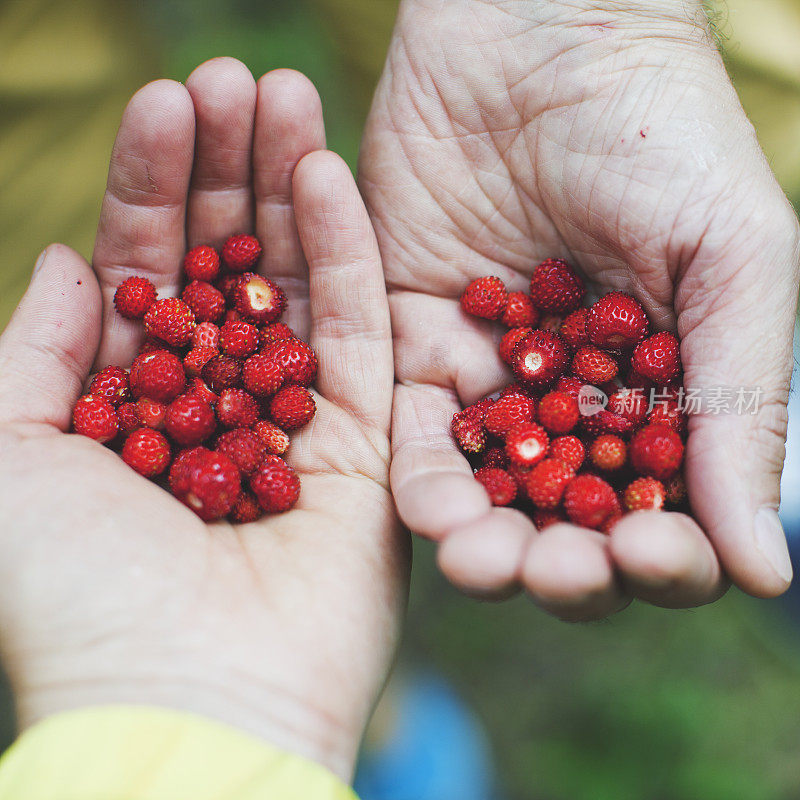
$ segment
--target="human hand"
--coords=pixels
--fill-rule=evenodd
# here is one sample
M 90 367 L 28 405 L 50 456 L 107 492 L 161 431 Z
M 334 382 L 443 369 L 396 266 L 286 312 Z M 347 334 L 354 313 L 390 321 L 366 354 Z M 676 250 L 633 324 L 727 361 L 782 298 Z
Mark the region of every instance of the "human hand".
M 745 591 L 767 598 L 785 591 L 792 571 L 777 514 L 798 277 L 798 223 L 767 165 L 716 51 L 699 1 L 632 1 L 404 0 L 362 147 L 359 178 L 384 257 L 395 341 L 392 487 L 400 516 L 411 529 L 440 543 L 439 565 L 454 583 L 481 596 L 502 597 L 524 587 L 540 605 L 564 619 L 602 618 L 637 597 L 664 606 L 692 606 L 713 600 L 726 590 L 728 576 Z M 694 520 L 682 514 L 643 512 L 622 519 L 608 538 L 564 523 L 538 534 L 530 520 L 517 511 L 493 507 L 448 433 L 453 412 L 508 383 L 511 378 L 499 359 L 490 324 L 464 317 L 457 300 L 471 279 L 495 273 L 513 290 L 526 289 L 533 267 L 546 257 L 564 257 L 578 266 L 599 291 L 626 290 L 642 301 L 658 328 L 676 328 L 681 337 L 686 388 L 760 387 L 763 391 L 757 416 L 705 414 L 692 417 L 685 467 Z
M 407 588 L 408 543 L 397 522 L 388 486 L 389 426 L 393 373 L 389 316 L 377 242 L 347 165 L 325 148 L 320 101 L 311 83 L 294 71 L 275 71 L 256 83 L 242 63 L 220 58 L 198 68 L 184 85 L 160 80 L 138 91 L 126 110 L 114 149 L 92 267 L 62 245 L 50 245 L 0 346 L 0 651 L 11 681 L 21 726 L 66 708 L 120 702 L 164 705 L 224 720 L 349 777 L 364 726 L 385 679 L 394 652 Z M 286 321 L 315 346 L 320 360 L 316 418 L 293 438 L 287 458 L 303 479 L 299 503 L 291 512 L 246 525 L 205 524 L 166 492 L 135 473 L 117 455 L 81 435 L 67 435 L 72 407 L 91 371 L 109 363 L 130 364 L 141 329 L 113 312 L 114 287 L 131 274 L 149 276 L 163 296 L 178 291 L 183 252 L 198 243 L 220 244 L 229 233 L 253 230 L 266 247 L 261 266 L 290 296 Z

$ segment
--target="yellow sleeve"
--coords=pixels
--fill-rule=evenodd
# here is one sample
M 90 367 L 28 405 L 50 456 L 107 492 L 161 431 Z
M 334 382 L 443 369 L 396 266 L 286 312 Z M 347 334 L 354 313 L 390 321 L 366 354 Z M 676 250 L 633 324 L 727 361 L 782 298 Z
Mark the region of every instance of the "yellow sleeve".
M 0 800 L 190 800 L 357 800 L 351 789 L 319 765 L 277 749 L 225 725 L 185 713 L 145 707 L 100 707 L 67 712 L 46 719 L 26 731 L 0 760 Z

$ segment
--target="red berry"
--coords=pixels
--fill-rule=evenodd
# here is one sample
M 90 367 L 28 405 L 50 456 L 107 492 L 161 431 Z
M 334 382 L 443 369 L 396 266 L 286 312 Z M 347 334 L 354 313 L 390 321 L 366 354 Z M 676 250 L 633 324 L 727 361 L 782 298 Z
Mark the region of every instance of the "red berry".
M 233 290 L 232 296 L 235 307 L 245 320 L 257 324 L 273 322 L 280 316 L 286 307 L 286 296 L 281 288 L 271 281 L 258 275 L 253 275 L 240 281 Z
M 279 513 L 287 511 L 295 505 L 298 499 L 300 491 L 300 480 L 294 470 L 278 456 L 267 456 L 262 464 L 250 478 L 250 486 L 263 510 L 268 513 Z
M 484 419 L 484 425 L 487 431 L 499 437 L 504 437 L 514 428 L 521 424 L 533 422 L 535 410 L 535 404 L 533 400 L 521 393 L 512 393 L 499 398 L 486 411 Z
M 497 447 L 493 447 L 486 450 L 483 454 L 481 461 L 481 466 L 487 468 L 497 468 L 505 470 L 508 467 L 509 461 L 504 449 Z
M 547 454 L 548 458 L 556 458 L 561 460 L 576 472 L 582 465 L 585 459 L 586 451 L 584 444 L 575 436 L 568 435 L 559 437 L 552 440 Z
M 152 478 L 164 472 L 169 464 L 170 458 L 170 447 L 166 438 L 158 431 L 147 428 L 140 428 L 129 435 L 122 449 L 121 458 L 137 472 L 147 478 Z
M 305 342 L 296 338 L 277 341 L 262 350 L 262 354 L 275 360 L 285 372 L 287 383 L 295 383 L 308 387 L 316 378 L 318 363 L 315 351 Z
M 165 351 L 154 351 L 136 357 L 132 365 L 129 378 L 131 393 L 136 398 L 145 397 L 161 402 L 168 402 L 175 398 L 185 387 L 185 374 L 182 362 L 178 357 Z
M 219 319 L 225 312 L 225 299 L 220 291 L 209 283 L 196 280 L 188 284 L 182 292 L 181 299 L 191 310 L 197 323 L 213 322 Z
M 481 401 L 480 403 L 470 406 L 454 414 L 451 423 L 451 431 L 459 446 L 463 452 L 477 454 L 484 450 L 486 443 L 485 421 L 487 410 L 492 405 L 492 401 Z
M 218 395 L 214 393 L 200 377 L 194 377 L 190 383 L 186 394 L 191 394 L 212 405 L 215 405 L 218 399 Z
M 219 356 L 219 352 L 216 348 L 210 347 L 202 346 L 191 349 L 184 357 L 183 362 L 184 368 L 187 376 L 194 378 L 199 376 L 205 364 L 213 358 Z
M 566 488 L 575 475 L 573 469 L 561 460 L 557 458 L 546 458 L 534 467 L 527 477 L 525 485 L 526 492 L 531 501 L 539 508 L 546 509 L 554 509 L 560 505 Z
M 126 436 L 142 426 L 137 409 L 137 404 L 132 402 L 126 402 L 119 405 L 116 410 L 118 417 L 120 432 Z
M 549 437 L 542 427 L 534 423 L 530 423 L 517 426 L 509 432 L 506 438 L 505 451 L 511 462 L 520 466 L 533 467 L 545 458 L 549 444 Z
M 644 309 L 638 301 L 630 295 L 620 292 L 611 292 L 598 300 L 589 309 L 586 322 L 586 332 L 591 343 L 598 346 L 615 350 L 629 349 L 634 347 L 648 335 L 649 323 Z
M 225 323 L 220 330 L 220 348 L 223 354 L 236 358 L 245 358 L 255 352 L 258 346 L 258 331 L 256 327 L 246 322 L 234 321 Z
M 235 289 L 242 280 L 255 276 L 255 273 L 249 272 L 241 274 L 229 274 L 222 277 L 216 282 L 216 286 L 223 295 L 228 303 L 233 303 L 233 293 Z
M 248 428 L 237 428 L 220 434 L 216 441 L 215 450 L 227 456 L 237 467 L 243 475 L 248 475 L 255 471 L 268 453 L 266 445 L 258 433 Z
M 204 245 L 193 247 L 186 255 L 183 263 L 184 271 L 189 281 L 198 280 L 208 282 L 214 280 L 218 276 L 220 269 L 220 260 L 217 251 L 212 247 Z
M 630 444 L 630 459 L 634 468 L 639 474 L 665 481 L 672 477 L 679 469 L 683 458 L 684 446 L 679 435 L 671 428 L 665 425 L 655 424 L 649 424 L 638 431 L 633 437 Z
M 665 499 L 665 486 L 659 481 L 650 477 L 643 477 L 635 480 L 625 489 L 623 496 L 623 504 L 628 511 L 650 510 L 659 510 L 663 507 Z
M 226 389 L 237 387 L 241 385 L 241 362 L 229 356 L 219 356 L 208 360 L 201 370 L 201 377 L 214 393 L 218 394 Z
M 287 431 L 302 427 L 311 421 L 316 411 L 316 406 L 312 395 L 305 387 L 293 384 L 281 389 L 271 400 L 269 406 L 270 417 L 275 424 Z
M 259 346 L 264 348 L 273 343 L 282 340 L 296 338 L 293 329 L 281 322 L 275 322 L 264 326 L 260 329 L 259 340 Z
M 555 383 L 555 391 L 562 392 L 576 399 L 579 397 L 580 391 L 584 385 L 583 381 L 573 376 L 563 376 Z
M 538 324 L 540 317 L 540 312 L 534 305 L 529 296 L 523 292 L 510 292 L 507 297 L 507 303 L 501 319 L 502 323 L 510 328 L 528 327 L 535 328 Z
M 487 276 L 472 281 L 465 290 L 461 298 L 461 307 L 467 313 L 481 318 L 493 320 L 499 319 L 505 310 L 508 298 L 505 286 L 499 278 L 494 276 Z
M 585 527 L 599 530 L 610 520 L 617 516 L 619 509 L 619 504 L 616 494 L 611 486 L 604 480 L 594 475 L 587 474 L 575 477 L 567 487 L 564 496 L 564 504 L 568 517 L 573 523 Z
M 627 447 L 624 441 L 616 435 L 604 434 L 595 439 L 589 450 L 589 456 L 593 464 L 599 469 L 606 471 L 615 471 L 620 469 L 625 465 L 627 456 Z
M 255 265 L 261 255 L 262 249 L 257 239 L 251 235 L 243 234 L 230 237 L 225 243 L 222 250 L 222 257 L 229 270 L 233 272 L 243 272 Z
M 258 403 L 252 395 L 239 388 L 231 388 L 221 391 L 216 407 L 217 416 L 221 425 L 227 428 L 249 427 L 257 421 L 260 411 Z
M 519 380 L 534 387 L 541 387 L 545 386 L 564 374 L 568 363 L 568 357 L 566 347 L 558 335 L 547 331 L 535 330 L 523 338 L 517 345 L 512 356 L 511 367 Z
M 499 468 L 483 467 L 475 472 L 475 479 L 483 485 L 489 496 L 492 505 L 501 507 L 509 505 L 515 498 L 517 494 L 517 484 L 507 471 Z
M 177 347 L 187 344 L 191 340 L 195 327 L 195 318 L 191 310 L 182 300 L 175 298 L 165 298 L 154 303 L 146 313 L 144 319 L 145 329 L 148 335 L 154 336 L 170 345 Z
M 572 371 L 579 378 L 587 383 L 598 385 L 613 380 L 618 372 L 618 363 L 610 356 L 593 345 L 587 345 L 579 349 L 575 354 L 572 365 Z
M 219 348 L 219 328 L 216 324 L 209 322 L 202 322 L 196 326 L 192 339 L 192 343 L 194 347 L 208 347 Z
M 580 422 L 584 430 L 591 436 L 595 437 L 605 434 L 613 434 L 619 436 L 625 436 L 631 433 L 633 426 L 632 422 L 623 416 L 604 409 L 597 413 L 589 416 L 582 416 Z
M 559 329 L 559 334 L 573 349 L 577 349 L 589 343 L 586 327 L 586 322 L 588 313 L 587 309 L 581 308 L 570 313 L 563 321 Z
M 134 276 L 123 281 L 118 287 L 114 296 L 114 303 L 117 310 L 123 317 L 130 319 L 142 319 L 156 301 L 157 297 L 156 289 L 150 281 L 142 277 Z
M 136 412 L 141 424 L 146 427 L 154 429 L 163 429 L 165 425 L 167 406 L 163 403 L 145 397 L 141 397 L 136 404 Z
M 119 421 L 113 405 L 103 397 L 88 394 L 81 397 L 76 403 L 73 410 L 73 429 L 75 433 L 91 438 L 101 443 L 107 442 L 115 438 L 119 430 Z
M 554 510 L 546 509 L 535 509 L 533 513 L 533 521 L 537 529 L 541 531 L 553 525 L 566 521 L 566 516 L 562 510 L 558 509 Z
M 520 341 L 534 330 L 530 327 L 517 327 L 510 330 L 502 337 L 499 347 L 499 353 L 502 360 L 507 364 L 511 365 L 515 348 Z
M 250 357 L 244 362 L 242 370 L 242 381 L 245 389 L 257 397 L 262 397 L 274 394 L 285 383 L 285 372 L 274 358 L 262 353 Z
M 580 415 L 577 399 L 564 392 L 555 391 L 547 394 L 540 401 L 537 410 L 538 421 L 549 433 L 558 435 L 568 433 L 577 425 Z
M 170 471 L 169 483 L 174 495 L 205 521 L 212 521 L 224 517 L 233 509 L 240 495 L 241 487 L 239 471 L 233 463 L 224 455 L 199 447 L 184 452 L 174 461 Z
M 646 417 L 647 409 L 647 402 L 645 399 L 644 393 L 640 390 L 626 388 L 618 391 L 610 396 L 606 409 L 613 413 L 624 417 L 637 427 L 643 423 Z
M 170 437 L 179 444 L 185 447 L 190 447 L 198 445 L 209 437 L 216 428 L 216 421 L 214 411 L 211 405 L 195 395 L 191 394 L 186 394 L 177 398 L 168 406 L 165 419 L 165 428 Z
M 577 309 L 581 304 L 586 291 L 583 281 L 567 263 L 560 259 L 548 259 L 536 266 L 531 279 L 530 292 L 533 303 L 542 311 L 559 314 L 567 313 Z
M 633 370 L 645 378 L 659 384 L 667 384 L 678 376 L 681 370 L 681 364 L 678 339 L 670 332 L 660 332 L 641 342 L 634 351 L 631 363 Z
M 663 424 L 667 425 L 677 432 L 682 433 L 686 427 L 686 417 L 682 409 L 676 392 L 669 390 L 665 392 L 653 392 L 652 399 L 653 407 L 647 414 L 647 422 L 653 424 Z
M 94 395 L 103 397 L 116 407 L 130 398 L 128 371 L 116 366 L 107 366 L 95 375 L 89 387 L 89 393 Z
M 283 455 L 289 447 L 290 442 L 288 434 L 280 428 L 267 420 L 259 420 L 253 427 L 253 431 L 257 433 L 266 446 L 267 450 L 270 454 Z
M 256 521 L 261 517 L 263 512 L 258 501 L 252 493 L 243 489 L 239 498 L 228 516 L 231 521 L 238 524 L 244 524 Z

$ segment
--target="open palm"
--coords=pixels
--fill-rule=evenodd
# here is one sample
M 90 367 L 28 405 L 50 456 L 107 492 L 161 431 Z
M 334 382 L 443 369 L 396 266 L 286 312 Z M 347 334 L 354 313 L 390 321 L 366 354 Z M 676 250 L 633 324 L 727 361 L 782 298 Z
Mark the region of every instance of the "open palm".
M 690 2 L 612 4 L 552 2 L 404 0 L 368 124 L 360 165 L 360 179 L 384 258 L 394 331 L 397 386 L 394 400 L 392 485 L 399 513 L 410 528 L 441 542 L 439 562 L 452 581 L 475 593 L 502 596 L 523 586 L 545 607 L 570 620 L 605 615 L 636 596 L 664 605 L 695 605 L 720 596 L 728 575 L 745 590 L 765 597 L 785 590 L 792 573 L 777 515 L 797 282 L 798 239 L 795 217 L 769 171 L 696 6 L 698 19 L 691 18 Z M 657 328 L 678 329 L 688 388 L 761 387 L 759 415 L 698 415 L 691 419 L 686 465 L 690 498 L 698 524 L 685 515 L 644 513 L 624 518 L 609 538 L 565 524 L 539 534 L 521 512 L 493 508 L 448 434 L 451 414 L 511 380 L 496 352 L 498 330 L 461 314 L 457 299 L 471 278 L 495 273 L 512 289 L 525 289 L 535 264 L 556 255 L 574 262 L 600 293 L 612 289 L 630 291 L 645 305 Z
M 2 656 L 11 679 L 22 725 L 63 708 L 106 702 L 144 702 L 188 709 L 222 719 L 317 760 L 347 777 L 367 718 L 383 683 L 395 646 L 407 580 L 407 543 L 397 524 L 388 488 L 389 424 L 392 389 L 391 334 L 377 243 L 348 168 L 326 151 L 319 98 L 308 80 L 290 71 L 271 72 L 257 84 L 240 63 L 223 58 L 201 66 L 183 86 L 165 80 L 148 85 L 127 107 L 114 150 L 92 267 L 64 246 L 51 245 L 0 348 L 0 623 Z M 142 274 L 154 281 L 163 297 L 179 290 L 181 253 L 200 242 L 219 246 L 228 234 L 253 230 L 266 245 L 261 270 L 281 283 L 289 296 L 288 322 L 317 349 L 320 361 L 316 418 L 294 437 L 287 458 L 302 477 L 301 499 L 293 511 L 246 525 L 206 524 L 161 489 L 135 474 L 114 453 L 83 437 L 67 434 L 71 407 L 92 369 L 110 363 L 129 364 L 141 330 L 113 313 L 113 288 L 129 274 Z

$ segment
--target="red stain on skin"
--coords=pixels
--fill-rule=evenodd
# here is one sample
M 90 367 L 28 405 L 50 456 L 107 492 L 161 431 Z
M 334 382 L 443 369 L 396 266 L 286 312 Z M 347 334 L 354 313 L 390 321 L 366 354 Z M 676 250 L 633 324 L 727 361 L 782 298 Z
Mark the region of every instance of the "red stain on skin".
M 649 130 L 649 128 L 645 128 L 639 131 L 640 135 L 642 138 L 646 138 L 647 133 Z
M 81 280 L 77 280 L 77 285 L 82 285 L 82 281 Z

